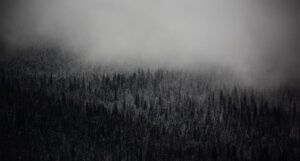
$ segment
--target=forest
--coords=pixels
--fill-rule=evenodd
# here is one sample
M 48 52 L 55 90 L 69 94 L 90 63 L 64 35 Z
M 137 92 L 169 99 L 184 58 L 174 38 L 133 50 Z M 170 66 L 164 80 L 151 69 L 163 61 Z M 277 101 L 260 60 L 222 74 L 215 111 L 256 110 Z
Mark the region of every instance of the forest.
M 15 56 L 2 55 L 0 70 L 0 161 L 9 161 L 100 161 L 269 161 L 294 161 L 299 160 L 300 149 L 299 130 L 299 116 L 298 101 L 295 93 L 286 85 L 271 89 L 257 90 L 231 81 L 222 81 L 222 75 L 215 73 L 197 73 L 164 69 L 138 69 L 127 71 L 111 70 L 106 68 L 96 67 L 85 68 L 58 54 L 48 54 L 56 52 L 47 50 L 42 52 L 29 51 L 32 56 L 20 54 Z

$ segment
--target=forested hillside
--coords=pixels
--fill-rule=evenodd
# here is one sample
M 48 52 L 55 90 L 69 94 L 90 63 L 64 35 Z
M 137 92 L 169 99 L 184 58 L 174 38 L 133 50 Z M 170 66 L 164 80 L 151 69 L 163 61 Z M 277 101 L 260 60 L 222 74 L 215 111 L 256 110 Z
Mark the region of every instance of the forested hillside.
M 133 71 L 122 71 L 88 70 L 81 69 L 76 72 L 69 63 L 58 66 L 64 59 L 54 56 L 53 60 L 46 58 L 48 63 L 39 63 L 35 66 L 34 62 L 39 60 L 29 60 L 24 62 L 24 57 L 13 67 L 14 61 L 19 59 L 13 58 L 9 61 L 2 61 L 0 72 L 0 161 L 27 160 L 58 161 L 97 161 L 197 161 L 295 161 L 299 159 L 299 133 L 299 113 L 297 97 L 288 87 L 282 86 L 275 89 L 257 90 L 237 84 L 224 83 L 216 73 L 192 73 L 180 71 L 138 69 Z M 68 68 L 70 72 L 61 72 L 63 68 Z

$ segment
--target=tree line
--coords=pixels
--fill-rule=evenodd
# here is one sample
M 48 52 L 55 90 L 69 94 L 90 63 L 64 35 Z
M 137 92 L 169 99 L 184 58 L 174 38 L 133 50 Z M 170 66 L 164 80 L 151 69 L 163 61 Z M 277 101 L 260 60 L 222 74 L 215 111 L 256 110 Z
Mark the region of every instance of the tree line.
M 265 91 L 259 91 L 237 85 L 229 86 L 219 83 L 218 78 L 213 75 L 195 75 L 181 72 L 162 70 L 139 70 L 131 72 L 111 72 L 107 73 L 91 72 L 83 72 L 67 75 L 55 73 L 28 73 L 20 71 L 8 70 L 0 70 L 0 160 L 6 161 L 17 160 L 40 160 L 51 161 L 55 160 L 66 161 L 98 160 L 105 161 L 172 161 L 216 161 L 220 160 L 227 161 L 294 161 L 299 159 L 299 113 L 297 109 L 298 102 L 293 93 L 287 88 Z

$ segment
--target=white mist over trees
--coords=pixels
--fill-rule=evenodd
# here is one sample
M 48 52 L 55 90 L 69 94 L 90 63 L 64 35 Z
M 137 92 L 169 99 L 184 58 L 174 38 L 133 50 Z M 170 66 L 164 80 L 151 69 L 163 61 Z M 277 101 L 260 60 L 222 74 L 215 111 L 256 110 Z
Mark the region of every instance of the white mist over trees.
M 0 161 L 21 160 L 91 161 L 95 160 L 108 161 L 218 161 L 295 161 L 299 158 L 300 150 L 299 123 L 300 83 L 296 83 L 300 75 L 299 53 L 300 49 L 300 0 L 294 0 L 1 0 L 0 5 L 0 134 L 1 138 L 0 151 Z
M 101 64 L 105 63 L 110 65 L 119 64 L 129 64 L 134 66 L 159 67 L 177 67 L 187 69 L 196 69 L 202 66 L 215 66 L 228 67 L 236 72 L 247 76 L 247 79 L 253 75 L 259 75 L 260 79 L 263 75 L 273 80 L 279 80 L 284 73 L 282 64 L 289 64 L 290 58 L 286 58 L 287 52 L 295 52 L 294 45 L 290 45 L 297 33 L 294 15 L 299 12 L 291 9 L 293 0 L 288 1 L 292 3 L 284 3 L 277 1 L 237 0 L 115 0 L 28 0 L 23 2 L 18 2 L 11 10 L 6 22 L 7 29 L 3 32 L 7 42 L 23 46 L 43 43 L 56 43 L 70 50 L 80 53 L 85 57 Z

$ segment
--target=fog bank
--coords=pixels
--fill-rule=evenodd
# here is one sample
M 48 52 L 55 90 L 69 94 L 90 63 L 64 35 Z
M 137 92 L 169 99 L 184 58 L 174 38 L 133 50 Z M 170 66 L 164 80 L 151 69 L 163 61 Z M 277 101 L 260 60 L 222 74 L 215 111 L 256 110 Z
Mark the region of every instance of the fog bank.
M 15 48 L 33 46 L 43 44 L 55 44 L 81 55 L 85 58 L 100 64 L 119 65 L 129 64 L 133 66 L 182 68 L 194 70 L 203 66 L 210 66 L 227 67 L 249 82 L 266 82 L 275 84 L 282 81 L 298 80 L 299 43 L 300 11 L 299 2 L 292 0 L 281 1 L 277 0 L 142 0 L 28 0 L 24 1 L 15 0 L 1 2 L 2 9 L 1 18 L 1 40 Z

